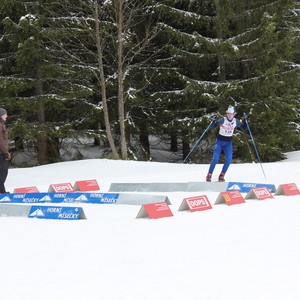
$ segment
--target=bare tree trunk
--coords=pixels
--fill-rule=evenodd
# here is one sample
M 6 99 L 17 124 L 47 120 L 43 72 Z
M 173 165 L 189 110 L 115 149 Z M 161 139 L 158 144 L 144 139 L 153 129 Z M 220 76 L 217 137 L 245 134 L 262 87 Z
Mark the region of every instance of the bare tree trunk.
M 124 43 L 123 20 L 123 6 L 124 0 L 117 0 L 116 14 L 117 26 L 117 46 L 118 68 L 118 111 L 119 119 L 120 135 L 121 151 L 121 155 L 123 160 L 128 160 L 127 145 L 126 139 L 125 120 L 125 110 L 124 87 L 124 52 L 123 54 L 124 47 Z
M 183 155 L 183 161 L 189 153 L 190 151 L 190 147 L 188 139 L 188 131 L 185 129 L 183 129 L 182 132 L 182 139 Z
M 105 77 L 103 63 L 103 57 L 101 39 L 101 35 L 99 17 L 98 1 L 94 1 L 95 7 L 95 13 L 96 35 L 96 41 L 98 60 L 99 70 L 100 76 L 101 96 L 102 94 L 103 111 L 104 115 L 105 127 L 107 138 L 112 151 L 113 155 L 115 159 L 120 159 L 120 157 L 117 151 L 114 141 L 110 125 L 109 115 L 106 92 Z
M 117 96 L 118 100 L 118 118 L 120 134 L 120 140 L 121 159 L 126 160 L 128 159 L 128 150 L 129 138 L 128 134 L 129 130 L 126 127 L 126 91 L 125 80 L 126 72 L 134 60 L 135 57 L 142 53 L 146 49 L 150 42 L 156 35 L 158 31 L 158 28 L 151 29 L 150 27 L 146 29 L 145 36 L 142 40 L 138 41 L 134 46 L 130 45 L 130 49 L 125 48 L 126 45 L 125 34 L 131 32 L 131 28 L 134 26 L 135 18 L 139 13 L 145 2 L 138 0 L 127 1 L 123 0 L 113 0 L 112 4 L 115 15 L 113 19 L 114 19 L 117 32 L 115 37 L 116 41 L 116 53 L 112 53 L 116 56 L 117 69 L 115 70 L 118 84 L 118 92 Z M 97 1 L 95 1 L 95 10 L 96 32 L 98 55 L 98 60 L 100 71 L 101 88 L 102 94 L 105 123 L 108 139 L 115 157 L 120 158 L 120 156 L 115 149 L 114 141 L 108 125 L 110 124 L 106 96 L 105 78 L 103 68 L 103 55 L 101 41 L 100 22 Z
M 47 146 L 47 138 L 46 134 L 44 130 L 39 130 L 39 132 L 37 138 L 37 147 L 38 163 L 40 164 L 44 164 L 48 162 L 48 158 L 47 153 L 48 153 Z M 38 104 L 38 113 L 37 118 L 39 123 L 42 125 L 45 123 L 45 112 L 44 105 L 42 101 L 41 100 Z M 37 96 L 41 96 L 43 94 L 43 90 L 40 71 L 38 69 L 37 71 L 37 82 L 35 88 L 36 94 Z
M 148 160 L 150 156 L 150 150 L 149 135 L 146 123 L 142 122 L 144 123 L 141 123 L 140 127 L 139 140 L 145 152 L 144 158 Z
M 170 150 L 173 152 L 177 152 L 178 150 L 177 132 L 176 130 L 172 130 L 170 135 L 171 141 L 171 145 Z

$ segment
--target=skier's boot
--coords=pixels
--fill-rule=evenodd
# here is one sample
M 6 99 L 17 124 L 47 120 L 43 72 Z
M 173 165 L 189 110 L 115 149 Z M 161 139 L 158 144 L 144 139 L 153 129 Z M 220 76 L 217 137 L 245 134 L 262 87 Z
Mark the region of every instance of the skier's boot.
M 210 174 L 207 174 L 206 179 L 207 182 L 211 182 L 211 180 L 212 174 L 208 173 Z
M 218 181 L 220 182 L 224 182 L 225 180 L 224 175 L 225 177 L 225 173 L 221 173 L 219 176 Z

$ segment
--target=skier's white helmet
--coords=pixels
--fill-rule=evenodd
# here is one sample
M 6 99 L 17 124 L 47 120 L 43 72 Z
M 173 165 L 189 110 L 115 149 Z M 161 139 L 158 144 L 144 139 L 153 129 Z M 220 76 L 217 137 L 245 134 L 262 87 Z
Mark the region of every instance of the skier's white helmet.
M 231 114 L 235 114 L 236 112 L 236 111 L 235 107 L 231 106 L 229 106 L 226 112 L 226 113 Z

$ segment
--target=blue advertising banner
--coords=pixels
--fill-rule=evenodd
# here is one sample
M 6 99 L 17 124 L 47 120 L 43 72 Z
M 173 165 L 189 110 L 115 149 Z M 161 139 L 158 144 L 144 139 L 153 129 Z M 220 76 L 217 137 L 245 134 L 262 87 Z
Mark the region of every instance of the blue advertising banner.
M 97 193 L 74 192 L 70 193 L 20 193 L 4 194 L 0 195 L 0 203 L 83 203 L 104 204 L 115 204 L 119 198 L 119 194 L 111 193 Z
M 77 192 L 73 193 L 49 193 L 53 203 L 84 203 L 103 204 L 115 204 L 119 197 L 119 194 L 111 193 L 84 193 Z
M 70 207 L 48 206 L 32 206 L 29 212 L 28 217 L 29 218 L 51 219 L 70 220 L 86 219 L 86 217 L 81 207 Z
M 5 194 L 0 196 L 0 202 L 3 203 L 44 203 L 51 202 L 51 198 L 50 198 L 48 193 L 14 193 L 10 194 Z
M 105 204 L 115 204 L 119 198 L 119 194 L 117 193 L 88 193 L 88 201 L 90 201 L 90 203 Z
M 275 192 L 276 190 L 275 185 L 273 184 L 268 184 L 252 183 L 234 182 L 229 182 L 227 187 L 227 191 L 232 191 L 237 190 L 241 192 L 242 193 L 248 193 L 251 189 L 256 188 L 266 187 L 270 192 Z
M 11 201 L 9 196 L 7 195 L 9 194 L 0 194 L 0 203 L 10 203 Z

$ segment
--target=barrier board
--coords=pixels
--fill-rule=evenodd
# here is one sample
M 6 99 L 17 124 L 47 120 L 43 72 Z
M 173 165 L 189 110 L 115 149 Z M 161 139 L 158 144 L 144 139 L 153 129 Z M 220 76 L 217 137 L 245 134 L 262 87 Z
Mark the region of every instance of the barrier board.
M 245 199 L 253 199 L 264 200 L 270 198 L 274 198 L 272 194 L 270 192 L 266 187 L 263 187 L 259 188 L 255 188 L 250 190 L 245 197 Z
M 185 183 L 181 182 L 173 183 L 175 182 L 165 183 L 155 183 L 111 183 L 109 190 L 109 192 L 166 192 L 189 191 L 194 192 L 213 191 L 217 192 L 222 191 L 226 191 L 228 183 L 224 182 L 187 182 Z
M 80 203 L 101 204 L 114 204 L 118 201 L 119 195 L 120 194 L 112 193 L 85 193 L 75 192 L 73 193 L 49 193 L 53 203 Z
M 198 196 L 186 198 L 184 198 L 178 210 L 179 211 L 184 211 L 189 210 L 190 212 L 201 211 L 205 210 L 212 209 L 212 207 L 206 195 L 202 195 L 204 196 Z
M 275 192 L 276 190 L 275 185 L 273 184 L 269 184 L 253 183 L 235 182 L 229 182 L 227 187 L 227 191 L 231 191 L 236 190 L 240 191 L 242 193 L 248 193 L 251 189 L 256 188 L 267 187 L 267 189 L 271 192 Z
M 158 195 L 140 194 L 120 193 L 117 201 L 116 204 L 135 205 L 152 204 L 150 203 L 161 202 L 166 202 L 167 204 L 171 204 L 171 203 L 168 197 L 164 195 Z
M 29 212 L 28 217 L 29 218 L 50 219 L 69 220 L 73 220 L 86 219 L 86 217 L 82 208 L 80 207 L 70 207 L 50 206 L 32 206 Z
M 9 204 L 0 204 L 0 217 L 28 217 L 29 212 L 31 208 L 31 205 L 27 205 Z
M 173 215 L 167 203 L 165 202 L 156 202 L 158 203 L 145 204 L 142 206 L 136 217 L 137 218 L 145 218 L 156 219 L 160 218 L 169 217 L 173 216 Z
M 10 203 L 11 202 L 10 197 L 11 196 L 7 196 L 12 194 L 0 194 L 0 203 Z
M 61 192 L 59 193 L 66 192 L 75 192 L 75 190 L 73 186 L 71 185 L 73 184 L 67 183 L 59 183 L 57 184 L 51 184 L 48 189 L 48 192 Z
M 291 183 L 287 184 L 281 184 L 276 191 L 275 195 L 284 195 L 289 196 L 300 195 L 300 192 L 296 184 L 294 183 Z
M 0 217 L 18 217 L 37 218 L 52 219 L 75 220 L 82 219 L 86 219 L 85 213 L 81 207 L 68 207 L 46 206 L 38 206 L 14 204 L 0 204 Z
M 8 194 L 4 194 L 0 195 L 0 203 L 79 203 L 102 204 L 117 204 L 136 205 L 140 205 L 158 202 L 166 202 L 167 204 L 171 204 L 168 197 L 164 195 L 135 194 L 125 193 L 121 194 L 117 193 L 104 193 L 90 192 L 92 193 L 84 192 L 58 193 L 49 192 L 47 193 L 26 193 L 20 194 L 16 193 Z
M 4 196 L 2 195 L 0 195 L 0 202 L 3 203 L 44 203 L 51 202 L 52 200 L 48 193 L 11 193 L 13 194 L 8 194 Z
M 39 193 L 39 191 L 36 186 L 32 186 L 30 187 L 26 187 L 16 188 L 14 189 L 14 193 Z
M 100 188 L 96 180 L 95 179 L 93 180 L 88 180 L 80 181 L 76 181 L 74 185 L 74 189 L 77 191 L 96 191 L 100 190 Z
M 221 192 L 217 198 L 214 204 L 221 204 L 226 203 L 228 206 L 238 204 L 245 203 L 245 201 L 243 197 L 239 191 L 235 190 L 236 191 Z
M 111 183 L 109 190 L 111 192 L 165 192 L 182 191 L 186 191 L 188 183 Z
M 28 193 L 20 194 L 16 193 L 12 194 L 0 195 L 0 203 L 80 203 L 103 204 L 114 204 L 118 201 L 119 194 L 111 193 L 87 193 L 74 192 L 70 193 Z
M 221 192 L 226 191 L 228 184 L 227 182 L 190 182 L 189 181 L 188 186 L 186 191 L 191 192 L 209 192 L 207 191 L 216 192 Z

